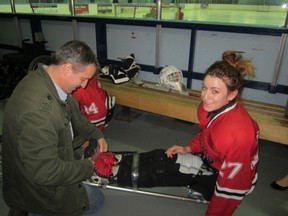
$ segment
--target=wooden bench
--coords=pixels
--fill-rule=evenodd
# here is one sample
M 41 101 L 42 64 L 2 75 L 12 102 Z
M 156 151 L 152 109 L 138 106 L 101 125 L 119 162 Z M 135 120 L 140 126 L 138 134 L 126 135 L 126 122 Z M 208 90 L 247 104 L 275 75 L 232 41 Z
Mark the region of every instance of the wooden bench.
M 174 93 L 145 88 L 137 85 L 133 82 L 129 82 L 116 85 L 109 80 L 100 79 L 102 86 L 106 90 L 112 95 L 116 97 L 116 103 L 125 106 L 145 111 L 163 115 L 174 118 L 194 123 L 198 123 L 197 112 L 197 108 L 201 100 L 199 91 L 189 91 L 191 95 L 190 96 L 182 95 L 178 93 Z M 288 145 L 288 118 L 284 117 L 284 107 L 276 105 L 247 100 L 241 100 L 252 117 L 259 124 L 260 130 L 260 138 L 266 140 Z

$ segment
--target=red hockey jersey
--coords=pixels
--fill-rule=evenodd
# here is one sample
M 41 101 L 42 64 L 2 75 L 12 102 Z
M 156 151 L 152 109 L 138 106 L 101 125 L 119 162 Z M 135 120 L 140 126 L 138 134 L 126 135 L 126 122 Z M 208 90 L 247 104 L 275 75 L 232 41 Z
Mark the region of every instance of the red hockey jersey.
M 237 102 L 221 111 L 211 118 L 203 108 L 202 102 L 198 108 L 198 114 L 200 131 L 196 136 L 192 138 L 188 145 L 191 149 L 193 153 L 203 153 L 210 166 L 219 171 L 214 193 L 211 199 L 206 212 L 206 216 L 216 216 L 214 215 L 225 216 L 232 215 L 235 210 L 245 196 L 253 191 L 257 178 L 258 150 L 258 146 L 259 128 L 256 122 L 250 117 L 241 102 Z
M 87 88 L 79 88 L 75 90 L 72 94 L 77 100 L 79 103 L 80 109 L 83 115 L 87 117 L 90 121 L 90 122 L 95 124 L 99 129 L 103 130 L 105 125 L 105 121 L 107 113 L 106 100 L 106 93 L 104 89 L 102 88 L 100 82 L 95 78 L 91 78 L 93 79 L 90 79 L 86 87 Z

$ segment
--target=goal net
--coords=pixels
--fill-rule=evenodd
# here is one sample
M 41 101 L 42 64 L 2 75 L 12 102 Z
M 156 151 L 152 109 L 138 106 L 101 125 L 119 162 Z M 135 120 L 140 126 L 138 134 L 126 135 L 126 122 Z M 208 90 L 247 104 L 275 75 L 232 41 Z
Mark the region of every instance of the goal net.
M 260 0 L 262 1 L 258 3 L 261 3 L 257 5 L 257 12 L 269 12 L 269 6 L 270 8 L 268 0 Z
M 157 13 L 156 4 L 135 4 L 132 3 L 128 4 L 114 4 L 114 11 L 115 17 L 122 17 L 141 18 L 148 18 L 152 19 L 157 17 Z M 176 8 L 175 4 L 163 4 L 162 7 L 162 16 L 164 12 L 165 13 L 169 12 L 175 14 L 176 10 Z

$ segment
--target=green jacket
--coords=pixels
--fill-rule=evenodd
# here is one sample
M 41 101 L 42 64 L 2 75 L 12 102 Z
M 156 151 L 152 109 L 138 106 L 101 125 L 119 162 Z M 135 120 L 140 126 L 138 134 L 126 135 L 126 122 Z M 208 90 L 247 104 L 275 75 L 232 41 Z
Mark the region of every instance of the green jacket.
M 57 93 L 55 86 L 42 66 L 38 70 L 30 73 L 18 84 L 6 105 L 4 113 L 3 133 L 2 137 L 3 169 L 3 192 L 4 198 L 8 206 L 46 215 L 69 216 L 80 215 L 89 207 L 88 198 L 85 189 L 81 183 L 84 180 L 92 176 L 93 172 L 93 165 L 88 159 L 76 160 L 74 154 L 74 150 L 82 144 L 85 139 L 98 139 L 103 137 L 102 132 L 85 118 L 81 113 L 79 109 L 78 102 L 69 94 L 67 98 L 68 107 L 65 102 L 61 101 Z M 74 138 L 73 141 L 69 124 L 70 120 L 73 126 Z

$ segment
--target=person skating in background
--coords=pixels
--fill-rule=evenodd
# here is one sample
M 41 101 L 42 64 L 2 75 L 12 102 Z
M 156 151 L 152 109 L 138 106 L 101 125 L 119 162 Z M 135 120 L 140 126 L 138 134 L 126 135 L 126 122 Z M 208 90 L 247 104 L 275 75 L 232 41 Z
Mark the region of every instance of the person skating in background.
M 182 12 L 182 8 L 179 6 L 176 13 L 175 14 L 175 19 L 178 20 L 183 20 L 184 18 L 184 13 Z

